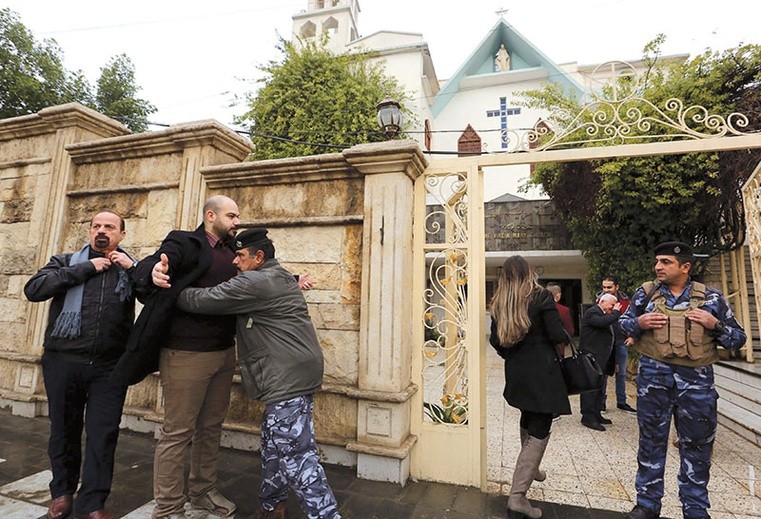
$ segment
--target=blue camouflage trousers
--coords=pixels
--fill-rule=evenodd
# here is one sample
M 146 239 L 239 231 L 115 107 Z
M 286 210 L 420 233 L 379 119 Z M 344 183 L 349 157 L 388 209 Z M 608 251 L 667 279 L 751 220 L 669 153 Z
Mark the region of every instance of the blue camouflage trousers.
M 307 395 L 272 404 L 266 406 L 262 420 L 261 433 L 261 452 L 263 472 L 262 477 L 261 496 L 262 506 L 267 510 L 273 510 L 279 502 L 286 500 L 289 485 L 297 495 L 302 509 L 309 519 L 340 519 L 337 503 L 319 459 L 314 436 L 313 413 L 313 395 Z
M 673 415 L 679 439 L 680 467 L 677 479 L 684 517 L 690 519 L 702 519 L 709 518 L 707 510 L 710 506 L 707 489 L 711 462 L 711 455 L 717 428 L 717 405 L 718 395 L 714 386 L 714 375 L 712 366 L 696 368 L 666 364 L 642 355 L 637 380 L 637 410 L 639 430 L 638 470 L 635 482 L 638 505 L 660 512 L 662 498 L 664 494 L 664 476 L 670 424 Z

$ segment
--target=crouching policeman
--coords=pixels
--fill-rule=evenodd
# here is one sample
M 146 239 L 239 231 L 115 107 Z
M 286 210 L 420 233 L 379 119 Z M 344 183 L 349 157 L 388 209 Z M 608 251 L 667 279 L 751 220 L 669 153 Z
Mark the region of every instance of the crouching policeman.
M 680 468 L 677 478 L 684 519 L 710 519 L 707 510 L 710 506 L 707 489 L 710 474 L 711 456 L 717 428 L 717 401 L 712 364 L 718 360 L 717 344 L 735 354 L 746 341 L 746 335 L 720 292 L 691 279 L 689 272 L 694 260 L 692 247 L 680 242 L 666 242 L 654 249 L 656 281 L 643 284 L 633 295 L 630 306 L 619 322 L 625 335 L 637 338 L 634 348 L 641 354 L 637 383 L 639 436 L 638 467 L 636 478 L 637 505 L 626 517 L 630 519 L 655 519 L 659 517 L 664 489 L 664 473 L 670 426 L 672 415 L 680 440 Z

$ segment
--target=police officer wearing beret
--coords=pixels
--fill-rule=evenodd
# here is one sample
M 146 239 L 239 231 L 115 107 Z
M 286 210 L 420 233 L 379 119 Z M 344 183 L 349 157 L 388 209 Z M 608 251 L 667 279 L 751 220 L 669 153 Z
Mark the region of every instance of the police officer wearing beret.
M 710 506 L 707 489 L 710 473 L 711 455 L 717 427 L 717 401 L 712 364 L 718 359 L 717 345 L 723 346 L 735 355 L 746 340 L 746 334 L 735 318 L 726 300 L 720 292 L 691 279 L 690 271 L 694 258 L 692 248 L 683 242 L 665 242 L 654 249 L 656 281 L 641 285 L 632 297 L 630 306 L 619 322 L 625 334 L 637 339 L 633 347 L 641 354 L 637 380 L 639 440 L 638 469 L 635 481 L 637 503 L 627 519 L 655 519 L 659 517 L 664 489 L 664 474 L 670 424 L 673 416 L 680 443 L 680 469 L 677 478 L 684 519 L 710 519 L 707 510 Z
M 240 274 L 211 288 L 187 288 L 180 293 L 177 304 L 183 311 L 214 315 L 237 314 L 236 331 L 239 363 L 244 386 L 249 396 L 265 403 L 261 427 L 261 450 L 263 474 L 261 492 L 261 504 L 255 517 L 259 519 L 286 519 L 285 502 L 289 485 L 295 491 L 307 518 L 340 519 L 337 503 L 320 462 L 314 438 L 313 413 L 313 394 L 321 387 L 324 367 L 323 354 L 297 278 L 281 266 L 275 256 L 275 249 L 264 228 L 253 228 L 242 232 L 235 238 L 236 256 L 233 262 Z

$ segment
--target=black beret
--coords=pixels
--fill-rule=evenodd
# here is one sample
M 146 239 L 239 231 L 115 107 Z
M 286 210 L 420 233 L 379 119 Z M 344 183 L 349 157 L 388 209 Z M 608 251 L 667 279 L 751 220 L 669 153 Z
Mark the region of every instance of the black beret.
M 236 250 L 242 249 L 263 241 L 268 240 L 267 234 L 268 230 L 264 228 L 251 228 L 246 230 L 245 230 L 236 235 L 234 244 Z
M 682 242 L 665 242 L 657 245 L 654 249 L 654 255 L 667 255 L 683 257 L 693 257 L 693 251 L 692 247 Z

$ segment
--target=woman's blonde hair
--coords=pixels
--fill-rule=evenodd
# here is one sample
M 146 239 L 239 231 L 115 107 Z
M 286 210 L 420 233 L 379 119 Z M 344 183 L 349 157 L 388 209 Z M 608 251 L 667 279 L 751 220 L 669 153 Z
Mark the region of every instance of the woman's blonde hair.
M 497 332 L 500 344 L 506 347 L 512 346 L 521 340 L 527 333 L 531 324 L 528 313 L 528 307 L 532 294 L 541 288 L 537 281 L 537 275 L 523 257 L 515 255 L 507 258 L 502 267 L 497 287 L 491 302 L 491 313 L 497 320 Z

